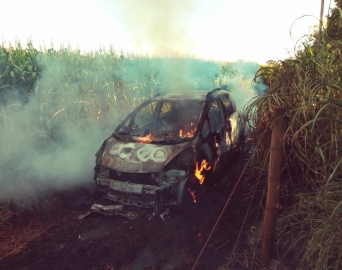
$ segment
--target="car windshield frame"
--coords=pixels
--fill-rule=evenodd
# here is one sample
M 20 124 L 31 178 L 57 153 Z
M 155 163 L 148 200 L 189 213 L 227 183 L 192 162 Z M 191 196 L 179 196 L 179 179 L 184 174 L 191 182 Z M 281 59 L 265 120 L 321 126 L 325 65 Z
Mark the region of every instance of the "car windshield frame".
M 196 137 L 205 102 L 204 100 L 190 99 L 181 100 L 177 99 L 159 99 L 157 100 L 151 99 L 144 102 L 129 114 L 118 126 L 114 131 L 113 136 L 120 140 L 137 142 L 142 143 L 152 143 L 171 144 L 177 142 L 183 142 L 191 140 Z

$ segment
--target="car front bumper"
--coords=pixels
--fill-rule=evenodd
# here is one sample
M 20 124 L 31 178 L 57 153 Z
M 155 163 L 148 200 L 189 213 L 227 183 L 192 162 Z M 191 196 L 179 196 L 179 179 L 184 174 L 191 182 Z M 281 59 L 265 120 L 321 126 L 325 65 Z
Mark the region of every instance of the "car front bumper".
M 160 211 L 161 206 L 170 205 L 178 205 L 182 203 L 184 188 L 188 178 L 188 176 L 185 171 L 177 171 L 175 170 L 165 175 L 165 180 L 159 186 L 135 183 L 103 177 L 104 178 L 96 178 L 96 182 L 100 190 L 106 193 L 106 198 L 118 203 L 126 205 L 130 205 L 145 208 L 154 208 L 154 211 Z

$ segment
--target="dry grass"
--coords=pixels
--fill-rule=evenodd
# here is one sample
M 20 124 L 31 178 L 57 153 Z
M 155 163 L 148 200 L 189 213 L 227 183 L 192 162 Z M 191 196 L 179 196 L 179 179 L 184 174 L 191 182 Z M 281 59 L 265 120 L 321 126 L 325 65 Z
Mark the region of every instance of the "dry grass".
M 270 146 L 272 123 L 272 105 L 283 105 L 286 109 L 287 128 L 283 148 L 285 156 L 284 175 L 289 181 L 292 194 L 292 206 L 280 217 L 277 235 L 278 239 L 277 245 L 280 252 L 280 258 L 288 254 L 295 255 L 300 260 L 299 269 L 342 269 L 342 242 L 340 237 L 342 220 L 342 161 L 341 157 L 342 149 L 342 42 L 331 38 L 325 32 L 321 40 L 316 40 L 313 35 L 304 43 L 302 49 L 297 52 L 295 57 L 276 62 L 271 61 L 257 72 L 255 80 L 260 80 L 268 86 L 266 93 L 256 98 L 246 107 L 249 129 L 258 145 L 257 153 L 251 173 L 256 172 L 267 159 L 267 153 Z
M 10 204 L 8 200 L 7 203 L 6 203 L 1 206 L 0 207 L 0 226 L 1 226 L 7 222 L 11 217 L 15 215 L 15 214 L 10 208 Z M 0 238 L 2 234 L 0 232 Z

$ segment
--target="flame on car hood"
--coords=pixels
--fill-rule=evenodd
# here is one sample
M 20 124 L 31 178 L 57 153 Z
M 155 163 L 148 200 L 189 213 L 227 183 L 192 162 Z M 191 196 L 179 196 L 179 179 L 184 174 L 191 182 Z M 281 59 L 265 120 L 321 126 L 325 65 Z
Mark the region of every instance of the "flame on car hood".
M 107 140 L 102 156 L 102 165 L 121 172 L 136 173 L 159 173 L 163 169 L 165 165 L 181 152 L 191 146 L 191 142 L 187 142 L 169 145 L 160 145 L 144 143 L 128 142 L 121 142 L 110 136 Z

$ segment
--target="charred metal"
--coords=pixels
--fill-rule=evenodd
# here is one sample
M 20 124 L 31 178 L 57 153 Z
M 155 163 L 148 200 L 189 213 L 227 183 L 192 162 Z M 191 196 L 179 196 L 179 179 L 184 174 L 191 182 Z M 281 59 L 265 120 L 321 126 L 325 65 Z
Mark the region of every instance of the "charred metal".
M 151 209 L 156 213 L 162 212 L 162 207 L 170 205 L 181 205 L 187 195 L 192 197 L 196 203 L 194 185 L 202 185 L 204 180 L 204 173 L 214 174 L 224 167 L 226 162 L 243 146 L 244 138 L 244 127 L 241 116 L 235 107 L 235 103 L 225 90 L 216 89 L 209 92 L 197 91 L 185 94 L 160 94 L 146 101 L 139 106 L 118 126 L 114 132 L 102 145 L 96 154 L 96 162 L 94 178 L 99 189 L 104 192 L 106 198 L 120 205 Z M 120 214 L 132 216 L 129 212 L 125 212 L 122 208 L 114 208 L 109 211 Z M 92 210 L 102 212 L 109 208 L 96 206 Z

